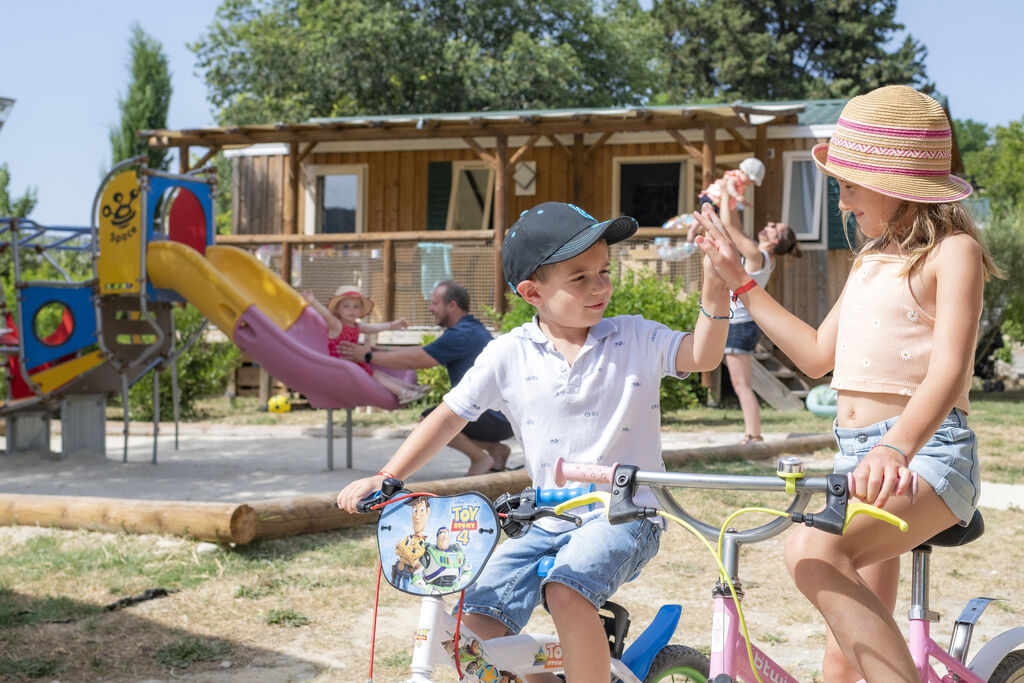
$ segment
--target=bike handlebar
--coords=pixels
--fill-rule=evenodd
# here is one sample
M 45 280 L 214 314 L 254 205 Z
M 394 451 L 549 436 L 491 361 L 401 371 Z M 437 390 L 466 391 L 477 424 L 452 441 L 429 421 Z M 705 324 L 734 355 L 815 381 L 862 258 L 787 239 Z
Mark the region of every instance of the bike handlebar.
M 556 486 L 563 487 L 569 481 L 586 482 L 598 484 L 605 483 L 610 485 L 614 483 L 614 474 L 619 462 L 609 466 L 593 464 L 567 463 L 559 457 L 554 468 L 554 478 Z

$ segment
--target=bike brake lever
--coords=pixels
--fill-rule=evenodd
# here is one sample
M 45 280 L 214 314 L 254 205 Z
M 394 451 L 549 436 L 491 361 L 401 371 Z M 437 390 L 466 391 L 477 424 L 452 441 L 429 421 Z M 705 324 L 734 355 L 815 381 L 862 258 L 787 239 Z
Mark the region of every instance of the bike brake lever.
M 854 516 L 861 514 L 865 514 L 890 524 L 899 528 L 902 532 L 906 532 L 909 528 L 909 524 L 902 519 L 882 509 L 864 502 L 856 500 L 850 500 L 848 503 L 846 516 L 843 528 L 844 533 Z

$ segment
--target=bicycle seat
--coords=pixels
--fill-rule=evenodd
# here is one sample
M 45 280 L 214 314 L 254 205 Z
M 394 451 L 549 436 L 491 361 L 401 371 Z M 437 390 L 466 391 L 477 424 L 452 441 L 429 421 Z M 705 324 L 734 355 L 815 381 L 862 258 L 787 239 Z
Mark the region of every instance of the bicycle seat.
M 966 527 L 956 524 L 937 534 L 917 548 L 930 549 L 930 546 L 954 547 L 965 545 L 979 538 L 984 532 L 984 522 L 980 510 L 975 510 L 974 515 Z

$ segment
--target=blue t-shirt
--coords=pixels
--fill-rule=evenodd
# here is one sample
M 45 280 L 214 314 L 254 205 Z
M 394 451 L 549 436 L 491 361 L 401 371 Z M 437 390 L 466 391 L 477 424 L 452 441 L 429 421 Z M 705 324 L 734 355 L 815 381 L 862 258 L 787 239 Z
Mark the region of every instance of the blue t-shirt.
M 456 386 L 472 366 L 480 353 L 493 339 L 491 334 L 474 315 L 466 314 L 454 326 L 445 330 L 439 338 L 423 347 L 424 351 L 440 364 L 445 365 L 450 377 L 451 387 Z M 489 409 L 492 415 L 505 419 L 501 413 Z

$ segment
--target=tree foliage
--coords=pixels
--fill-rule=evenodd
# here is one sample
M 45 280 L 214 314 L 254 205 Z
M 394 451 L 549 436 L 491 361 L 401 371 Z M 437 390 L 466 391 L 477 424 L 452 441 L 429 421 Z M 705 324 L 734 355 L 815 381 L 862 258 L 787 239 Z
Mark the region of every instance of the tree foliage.
M 27 218 L 37 204 L 37 193 L 35 188 L 29 187 L 21 197 L 13 197 L 10 193 L 11 176 L 7 164 L 0 164 L 0 217 L 14 217 Z
M 132 36 L 130 40 L 130 78 L 127 94 L 117 100 L 121 116 L 119 125 L 111 128 L 110 136 L 113 164 L 146 153 L 149 158 L 148 164 L 151 168 L 166 169 L 169 161 L 167 149 L 151 149 L 145 140 L 137 137 L 137 130 L 165 129 L 172 91 L 171 78 L 168 59 L 159 41 L 148 36 L 137 23 L 132 29 Z
M 658 83 L 655 25 L 636 0 L 611 0 L 599 4 L 586 0 L 321 0 L 224 0 L 207 32 L 191 45 L 222 124 L 305 120 L 313 117 L 590 106 L 597 107 L 641 103 L 651 96 Z
M 904 27 L 895 21 L 896 0 L 654 0 L 652 12 L 662 30 L 662 56 L 668 71 L 665 87 L 659 100 L 676 104 L 702 100 L 782 100 L 812 98 L 847 98 L 887 84 L 908 84 L 927 92 L 933 90 L 925 75 L 926 48 L 908 35 L 898 49 L 888 53 L 884 47 L 896 31 Z

